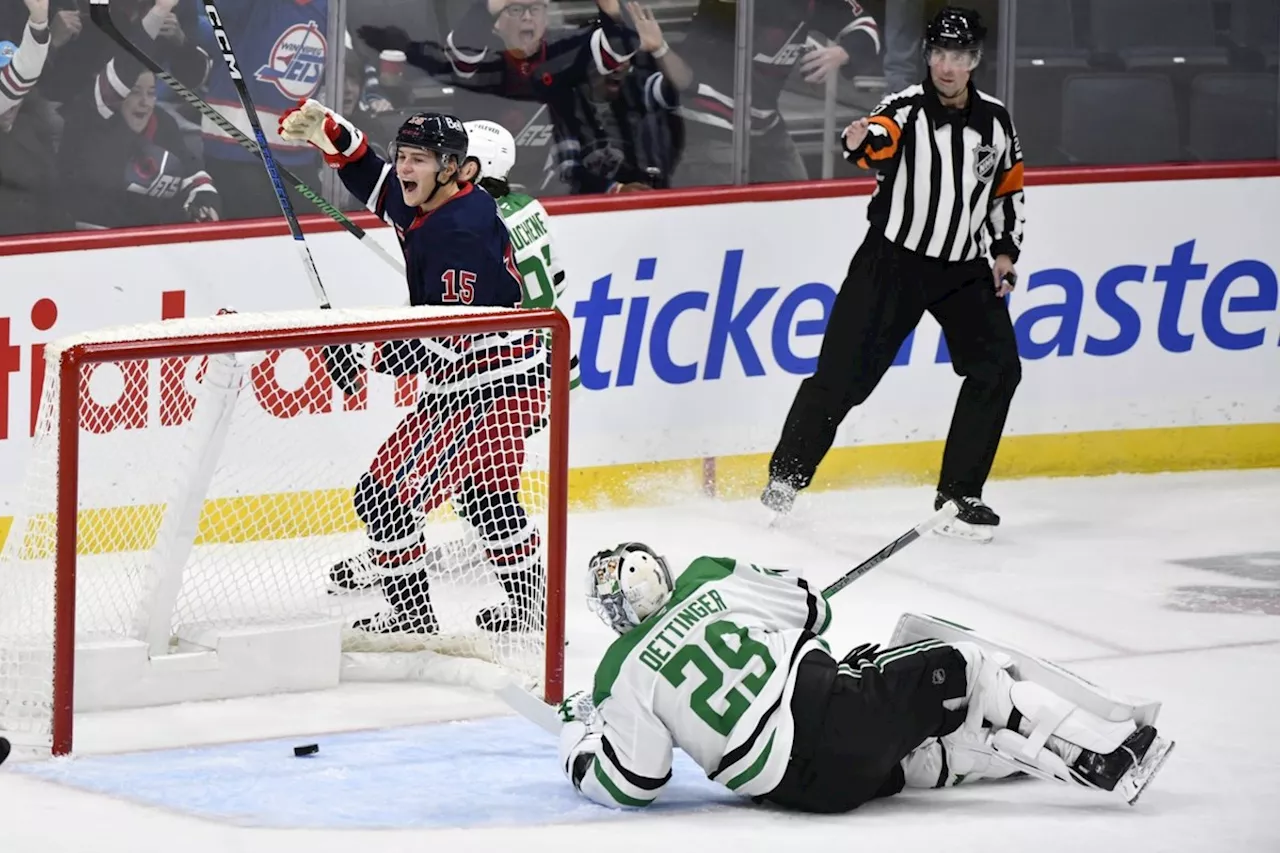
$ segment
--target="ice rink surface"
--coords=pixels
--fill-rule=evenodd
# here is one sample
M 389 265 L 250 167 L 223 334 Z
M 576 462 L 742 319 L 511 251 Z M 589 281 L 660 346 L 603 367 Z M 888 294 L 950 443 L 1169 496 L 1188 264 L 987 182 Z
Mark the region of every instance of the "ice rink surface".
M 468 690 L 427 685 L 352 684 L 333 691 L 78 716 L 76 759 L 6 765 L 0 772 L 0 850 L 10 853 L 149 851 L 303 851 L 644 850 L 713 847 L 736 851 L 849 850 L 903 853 L 1030 851 L 1280 851 L 1280 741 L 1275 736 L 1280 686 L 1280 470 L 994 482 L 985 496 L 1006 521 L 990 546 L 926 536 L 836 596 L 830 638 L 837 651 L 859 641 L 885 641 L 904 610 L 940 615 L 1056 660 L 1116 690 L 1164 701 L 1158 727 L 1179 744 L 1165 768 L 1135 808 L 1108 796 L 1029 779 L 903 794 L 834 818 L 789 814 L 736 800 L 705 780 L 688 760 L 677 761 L 671 789 L 651 811 L 613 812 L 578 799 L 556 768 L 554 743 L 493 700 Z M 703 553 L 801 569 L 814 584 L 826 584 L 930 513 L 932 491 L 916 487 L 804 494 L 786 527 L 769 529 L 757 503 L 684 500 L 664 507 L 574 514 L 570 523 L 568 690 L 587 687 L 595 661 L 611 635 L 581 604 L 581 572 L 590 553 L 624 540 L 644 540 L 666 554 L 676 570 Z M 292 745 L 318 743 L 314 758 L 293 758 Z

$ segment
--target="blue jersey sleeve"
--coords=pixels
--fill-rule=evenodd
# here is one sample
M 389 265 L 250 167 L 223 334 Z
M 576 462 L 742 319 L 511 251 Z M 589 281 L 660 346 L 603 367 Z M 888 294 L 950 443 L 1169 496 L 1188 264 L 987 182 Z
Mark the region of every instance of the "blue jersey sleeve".
M 416 210 L 406 205 L 396 177 L 394 167 L 383 160 L 368 146 L 363 156 L 339 168 L 339 175 L 345 187 L 373 213 L 387 222 L 408 230 L 416 215 Z

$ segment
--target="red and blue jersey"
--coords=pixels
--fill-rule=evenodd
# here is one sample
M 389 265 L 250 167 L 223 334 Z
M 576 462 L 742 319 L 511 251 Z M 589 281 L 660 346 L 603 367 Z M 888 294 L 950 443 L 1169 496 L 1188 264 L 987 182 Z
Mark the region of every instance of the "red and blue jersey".
M 456 195 L 428 214 L 406 204 L 393 167 L 364 145 L 364 151 L 338 171 L 346 188 L 395 229 L 404 252 L 410 301 L 415 305 L 439 305 L 449 307 L 520 307 L 524 290 L 510 235 L 493 198 L 472 184 L 462 184 Z M 389 373 L 423 373 L 434 387 L 450 387 L 461 381 L 485 383 L 484 377 L 509 369 L 532 370 L 545 363 L 545 351 L 538 335 L 528 331 L 409 341 L 381 348 L 378 370 Z

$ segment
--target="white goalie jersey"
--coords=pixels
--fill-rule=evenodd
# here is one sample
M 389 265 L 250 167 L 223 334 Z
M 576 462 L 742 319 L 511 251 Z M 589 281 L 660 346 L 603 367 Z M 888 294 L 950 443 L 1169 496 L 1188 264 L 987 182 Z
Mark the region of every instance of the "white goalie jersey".
M 607 806 L 642 806 L 654 801 L 670 777 L 673 745 L 685 750 L 712 779 L 745 796 L 768 794 L 780 783 L 790 758 L 794 726 L 790 706 L 798 661 L 811 649 L 829 650 L 820 638 L 831 618 L 826 600 L 794 575 L 722 558 L 700 557 L 676 579 L 673 595 L 663 608 L 611 644 L 596 671 L 593 698 L 595 711 L 567 769 L 576 787 L 590 799 Z

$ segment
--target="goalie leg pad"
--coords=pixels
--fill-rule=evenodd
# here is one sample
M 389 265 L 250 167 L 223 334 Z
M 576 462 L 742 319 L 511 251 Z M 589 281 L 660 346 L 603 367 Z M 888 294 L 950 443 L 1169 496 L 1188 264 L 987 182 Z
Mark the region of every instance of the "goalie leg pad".
M 988 652 L 972 642 L 957 642 L 952 646 L 967 659 L 967 699 L 969 710 L 966 722 L 971 729 L 978 716 L 995 730 L 993 741 L 998 744 L 1001 756 L 1016 759 L 1019 764 L 1038 767 L 1056 778 L 1065 778 L 1058 773 L 1079 758 L 1082 750 L 1104 756 L 1116 751 L 1137 728 L 1133 720 L 1115 721 L 1105 720 L 1041 685 L 1028 681 L 1016 681 L 1010 676 L 1013 660 L 1003 652 Z M 1010 731 L 1019 737 L 1001 736 L 1001 730 Z
M 1027 653 L 1008 643 L 981 635 L 961 625 L 931 616 L 907 613 L 900 618 L 891 641 L 893 645 L 912 643 L 925 639 L 937 639 L 947 643 L 970 642 L 989 652 L 998 652 L 1008 655 L 1012 662 L 1009 672 L 1015 680 L 1034 682 L 1103 719 L 1115 722 L 1131 720 L 1140 725 L 1155 723 L 1161 707 L 1161 702 L 1128 696 L 1099 686 L 1058 665 Z
M 1034 749 L 1027 738 L 1012 729 L 1003 729 L 992 736 L 991 745 L 995 755 L 1026 773 L 1047 780 L 1055 780 L 1068 783 L 1074 782 L 1071 773 L 1062 757 L 1047 749 Z
M 1027 739 L 1027 748 L 1033 754 L 1051 743 L 1051 737 L 1099 754 L 1107 754 L 1118 748 L 1137 728 L 1133 721 L 1112 722 L 1101 718 L 1033 682 L 1015 682 L 1010 693 L 1015 708 L 1030 729 Z M 1011 724 L 1009 728 L 1022 730 L 1023 726 Z

